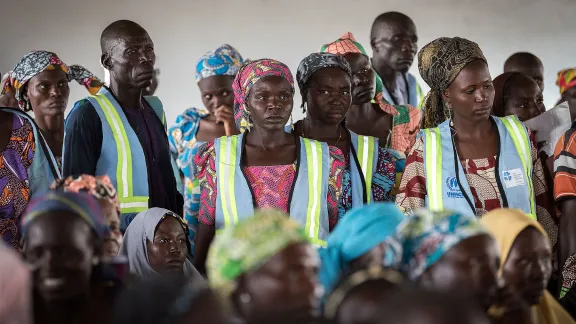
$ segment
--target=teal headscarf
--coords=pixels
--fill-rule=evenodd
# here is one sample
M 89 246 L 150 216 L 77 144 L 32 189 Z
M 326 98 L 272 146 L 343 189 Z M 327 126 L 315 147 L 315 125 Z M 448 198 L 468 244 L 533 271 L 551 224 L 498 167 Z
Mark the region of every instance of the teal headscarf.
M 451 211 L 434 212 L 424 209 L 422 209 L 409 216 L 404 226 L 400 231 L 400 235 L 404 238 L 403 255 L 401 270 L 411 280 L 416 280 L 431 266 L 436 262 L 441 259 L 443 255 L 456 245 L 466 239 L 479 235 L 488 234 L 488 231 L 481 225 L 473 215 L 466 215 Z
M 401 241 L 397 235 L 397 229 L 405 218 L 404 214 L 392 203 L 376 203 L 352 209 L 344 216 L 327 239 L 327 248 L 319 251 L 322 262 L 319 276 L 326 293 L 330 293 L 342 274 L 348 267 L 349 263 L 366 253 L 381 243 L 386 243 L 388 247 L 382 264 L 387 267 L 398 268 L 402 257 L 402 246 Z

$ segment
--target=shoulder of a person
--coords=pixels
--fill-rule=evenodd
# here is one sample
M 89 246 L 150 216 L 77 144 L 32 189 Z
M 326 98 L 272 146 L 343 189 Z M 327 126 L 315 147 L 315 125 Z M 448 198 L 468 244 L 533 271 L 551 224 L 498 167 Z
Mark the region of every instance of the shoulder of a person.
M 72 120 L 79 119 L 86 120 L 86 118 L 95 117 L 97 117 L 97 113 L 95 108 L 92 104 L 88 99 L 82 99 L 75 103 L 73 109 L 71 110 L 69 115 L 67 119 Z

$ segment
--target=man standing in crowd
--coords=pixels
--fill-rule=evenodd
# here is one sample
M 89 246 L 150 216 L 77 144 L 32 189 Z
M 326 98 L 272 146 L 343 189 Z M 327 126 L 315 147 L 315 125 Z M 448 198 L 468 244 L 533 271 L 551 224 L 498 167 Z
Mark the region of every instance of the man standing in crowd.
M 544 68 L 542 63 L 540 59 L 533 54 L 526 52 L 518 52 L 509 57 L 506 61 L 504 65 L 504 72 L 520 72 L 525 74 L 531 77 L 539 86 L 542 91 L 544 90 Z
M 84 174 L 97 175 L 109 175 L 118 192 L 122 212 L 120 228 L 125 229 L 137 213 L 152 207 L 165 208 L 181 215 L 183 204 L 182 196 L 178 193 L 175 179 L 172 171 L 169 145 L 165 128 L 165 117 L 161 101 L 155 97 L 143 97 L 143 91 L 151 85 L 155 73 L 154 68 L 155 60 L 154 45 L 146 30 L 135 22 L 124 20 L 113 22 L 101 34 L 102 65 L 110 72 L 109 88 L 103 88 L 97 95 L 88 97 L 76 103 L 67 120 L 64 144 L 63 173 L 64 177 Z
M 407 16 L 398 12 L 388 12 L 382 14 L 376 18 L 372 26 L 370 40 L 373 52 L 372 63 L 374 69 L 382 79 L 384 86 L 384 99 L 394 105 L 402 105 L 409 104 L 415 107 L 418 107 L 423 96 L 423 94 L 414 76 L 408 72 L 414 60 L 417 50 L 417 43 L 418 39 L 416 27 L 413 21 Z

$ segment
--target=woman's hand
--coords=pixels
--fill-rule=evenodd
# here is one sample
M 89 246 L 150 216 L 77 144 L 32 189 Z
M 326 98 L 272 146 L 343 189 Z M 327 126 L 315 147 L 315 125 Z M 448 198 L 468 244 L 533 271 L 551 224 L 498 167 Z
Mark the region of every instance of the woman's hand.
M 223 105 L 215 109 L 214 115 L 216 119 L 216 123 L 220 123 L 224 124 L 226 136 L 234 135 L 239 133 L 237 129 L 232 108 L 225 105 Z

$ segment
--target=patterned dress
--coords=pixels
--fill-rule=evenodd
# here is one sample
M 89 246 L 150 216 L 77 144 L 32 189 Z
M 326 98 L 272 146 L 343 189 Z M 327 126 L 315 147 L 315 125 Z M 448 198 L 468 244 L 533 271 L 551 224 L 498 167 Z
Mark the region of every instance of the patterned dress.
M 196 139 L 201 119 L 208 115 L 207 111 L 194 108 L 190 108 L 177 117 L 175 124 L 168 130 L 168 138 L 172 155 L 175 156 L 178 167 L 185 176 L 184 185 L 185 190 L 184 197 L 184 218 L 189 227 L 189 239 L 191 246 L 191 252 L 194 252 L 194 239 L 198 221 L 197 217 L 200 203 L 200 188 L 196 172 L 194 161 L 198 149 L 204 142 Z
M 255 197 L 257 208 L 267 207 L 277 209 L 284 212 L 288 211 L 289 196 L 292 184 L 295 180 L 296 164 L 289 165 L 267 166 L 257 166 L 243 167 L 249 184 Z M 198 168 L 198 174 L 201 190 L 201 203 L 198 218 L 204 225 L 215 226 L 216 199 L 217 195 L 217 184 L 215 164 L 216 154 L 212 141 L 200 148 L 195 161 Z M 329 225 L 331 230 L 335 227 L 339 219 L 339 212 L 338 207 L 341 197 L 342 179 L 345 166 L 344 157 L 340 149 L 330 146 L 330 167 L 329 182 L 327 199 L 328 203 Z
M 372 190 L 374 201 L 394 201 L 394 189 L 396 174 L 396 162 L 398 158 L 390 153 L 388 149 L 379 147 L 376 171 L 373 176 L 372 183 Z M 348 211 L 352 209 L 352 186 L 350 170 L 350 162 L 351 155 L 349 153 L 344 155 L 345 159 L 345 168 L 342 183 L 342 197 L 339 206 L 339 213 L 341 218 Z
M 18 251 L 21 234 L 19 231 L 20 218 L 28 202 L 30 191 L 30 183 L 28 177 L 28 170 L 33 160 L 35 149 L 35 141 L 32 124 L 26 119 L 16 115 L 12 115 L 13 119 L 12 130 L 8 144 L 0 154 L 0 233 L 5 244 Z

